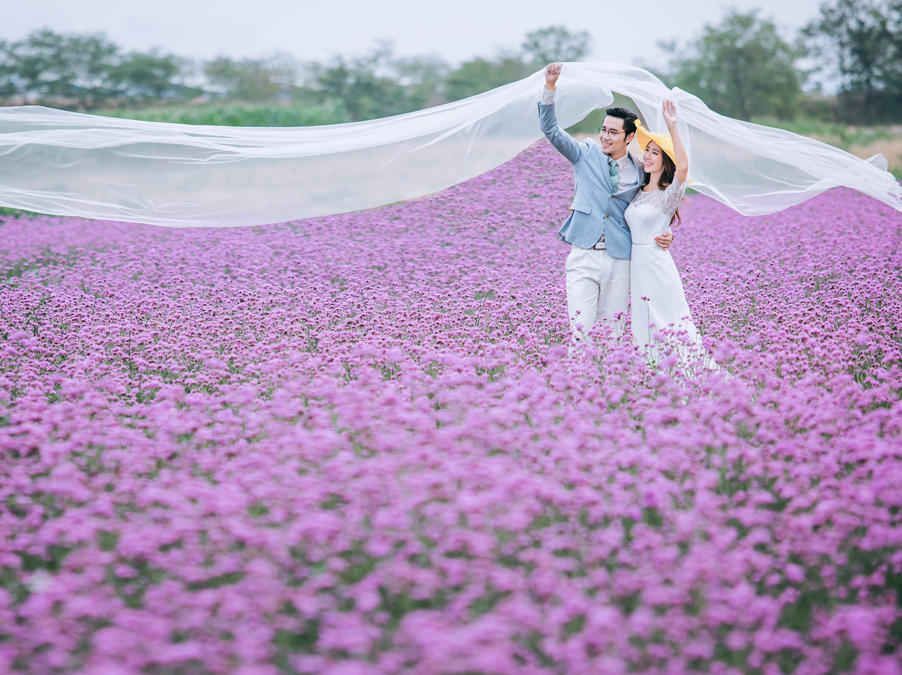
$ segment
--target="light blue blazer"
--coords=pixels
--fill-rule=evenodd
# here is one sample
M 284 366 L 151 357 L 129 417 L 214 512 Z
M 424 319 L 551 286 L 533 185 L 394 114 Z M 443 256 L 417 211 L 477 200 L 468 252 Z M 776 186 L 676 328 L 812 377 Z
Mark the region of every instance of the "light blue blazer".
M 581 248 L 591 248 L 604 233 L 608 254 L 615 258 L 629 259 L 631 254 L 631 236 L 624 218 L 624 212 L 644 179 L 644 169 L 629 155 L 629 159 L 637 169 L 638 181 L 619 186 L 615 193 L 611 182 L 610 159 L 596 142 L 588 139 L 580 143 L 558 126 L 553 103 L 546 105 L 538 103 L 539 117 L 542 131 L 551 144 L 573 164 L 575 181 L 574 196 L 570 207 L 571 211 L 558 232 L 562 240 Z

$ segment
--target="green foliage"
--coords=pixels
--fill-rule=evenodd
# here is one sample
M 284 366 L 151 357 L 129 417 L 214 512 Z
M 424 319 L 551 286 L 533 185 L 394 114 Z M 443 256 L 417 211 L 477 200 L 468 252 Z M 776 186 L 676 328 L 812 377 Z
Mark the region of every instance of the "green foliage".
M 549 27 L 528 32 L 520 46 L 527 62 L 532 63 L 533 71 L 555 61 L 577 61 L 585 58 L 591 51 L 591 35 L 586 31 L 571 32 L 564 26 L 549 26 Z
M 778 127 L 825 142 L 865 158 L 876 153 L 881 153 L 887 158 L 889 165 L 888 169 L 897 178 L 902 179 L 902 153 L 900 149 L 902 134 L 899 129 L 885 126 L 844 124 L 831 122 L 805 115 L 801 115 L 793 120 L 776 120 L 772 118 L 760 118 L 752 120 L 759 124 Z
M 157 49 L 147 53 L 132 52 L 125 55 L 113 66 L 109 69 L 108 78 L 120 97 L 124 97 L 135 100 L 149 100 L 162 99 L 176 90 L 180 97 L 196 96 L 201 93 L 201 89 L 175 84 L 186 65 L 185 61 L 173 55 L 160 53 Z
M 235 60 L 222 56 L 214 59 L 204 64 L 203 71 L 213 91 L 225 97 L 247 100 L 270 100 L 280 94 L 290 93 L 295 89 L 299 73 L 298 66 L 289 54 L 276 54 L 271 57 L 262 59 L 249 59 Z
M 33 93 L 40 96 L 74 100 L 80 107 L 89 107 L 111 97 L 114 93 L 105 75 L 114 64 L 118 54 L 118 47 L 101 34 L 58 34 L 47 28 L 32 32 L 22 40 L 4 44 L 3 64 L 9 69 L 4 88 L 12 93 Z
M 711 108 L 726 115 L 747 119 L 753 116 L 772 115 L 782 119 L 793 117 L 801 94 L 801 79 L 795 63 L 802 53 L 781 37 L 775 23 L 759 18 L 756 11 L 747 12 L 729 11 L 718 25 L 706 25 L 699 36 L 684 49 L 673 43 L 662 43 L 662 47 L 674 52 L 672 70 L 668 75 L 675 85 L 700 97 Z
M 841 78 L 844 91 L 871 92 L 888 85 L 902 85 L 902 2 L 881 0 L 832 0 L 821 5 L 819 16 L 803 29 L 802 34 L 808 41 L 810 51 L 818 60 L 818 71 Z
M 27 100 L 57 107 L 97 110 L 107 115 L 193 124 L 249 126 L 308 126 L 377 118 L 412 111 L 471 96 L 523 78 L 550 62 L 586 59 L 591 45 L 590 33 L 553 25 L 528 32 L 517 49 L 501 50 L 493 56 L 478 56 L 452 67 L 436 56 L 397 57 L 390 42 L 378 42 L 370 51 L 354 56 L 340 55 L 327 62 L 303 64 L 284 52 L 261 58 L 218 57 L 201 64 L 158 50 L 124 52 L 102 34 L 63 34 L 44 28 L 16 41 L 0 41 L 0 100 L 17 104 Z M 797 116 L 835 121 L 880 122 L 898 118 L 902 105 L 902 0 L 825 0 L 817 19 L 808 24 L 794 43 L 785 40 L 774 22 L 760 18 L 756 12 L 730 11 L 684 44 L 662 43 L 672 54 L 667 72 L 655 72 L 663 79 L 699 96 L 716 111 L 745 119 L 774 119 L 781 126 Z M 813 56 L 817 72 L 843 82 L 840 97 L 802 96 L 801 88 L 807 75 L 795 67 L 803 56 Z M 597 110 L 570 131 L 595 134 L 604 114 Z M 186 103 L 202 97 L 204 102 Z
M 837 78 L 841 81 L 843 106 L 840 111 L 839 119 L 853 120 L 864 114 L 874 121 L 898 118 L 898 113 L 902 105 L 902 0 L 832 0 L 821 4 L 819 16 L 802 30 L 802 37 L 811 56 L 815 58 L 817 72 L 829 78 Z
M 245 572 L 241 571 L 233 571 L 214 576 L 200 581 L 195 581 L 184 584 L 187 591 L 192 591 L 217 588 L 225 585 L 237 583 L 245 576 Z
M 476 58 L 465 62 L 449 74 L 445 82 L 445 97 L 449 100 L 457 100 L 471 96 L 520 79 L 531 73 L 534 69 L 517 55 L 508 54 L 500 56 L 497 60 L 490 60 L 482 58 Z
M 769 126 L 776 126 L 803 135 L 813 137 L 844 149 L 848 150 L 855 145 L 866 145 L 880 141 L 887 141 L 893 138 L 893 134 L 885 127 L 869 126 L 860 126 L 827 122 L 816 118 L 800 116 L 793 120 L 778 121 L 772 118 L 764 117 L 752 119 L 756 123 Z
M 319 637 L 320 624 L 318 619 L 304 620 L 298 631 L 293 632 L 286 629 L 278 629 L 274 639 L 274 643 L 280 650 L 284 650 L 290 652 L 313 653 Z
M 0 41 L 0 98 L 26 97 L 64 107 L 93 108 L 110 101 L 123 99 L 138 100 L 166 98 L 185 98 L 196 96 L 201 90 L 183 85 L 180 80 L 187 64 L 183 59 L 156 51 L 122 53 L 119 47 L 101 34 L 62 34 L 46 28 L 34 31 L 21 40 L 12 42 Z
M 442 92 L 445 79 L 450 71 L 449 67 L 441 58 L 429 56 L 401 58 L 393 60 L 393 66 L 401 84 L 404 88 L 408 106 L 412 109 L 420 109 L 445 102 Z
M 241 102 L 221 102 L 211 104 L 160 106 L 141 108 L 128 108 L 99 110 L 97 114 L 141 120 L 190 124 L 237 126 L 311 126 L 346 122 L 350 119 L 346 111 L 335 102 L 322 105 L 292 104 L 267 104 L 257 105 Z
M 4 207 L 0 207 L 0 219 L 8 217 L 14 218 L 18 218 L 24 215 L 29 215 L 30 212 L 25 211 L 21 210 Z M 0 224 L 2 224 L 1 220 Z
M 311 67 L 317 88 L 325 95 L 342 104 L 353 120 L 369 119 L 401 113 L 409 110 L 405 89 L 392 74 L 395 69 L 391 45 L 383 42 L 366 54 L 348 59 L 339 55 L 331 65 L 315 64 Z
M 17 66 L 11 43 L 5 40 L 0 39 L 0 98 L 8 98 L 17 94 L 19 88 L 18 73 L 16 72 Z

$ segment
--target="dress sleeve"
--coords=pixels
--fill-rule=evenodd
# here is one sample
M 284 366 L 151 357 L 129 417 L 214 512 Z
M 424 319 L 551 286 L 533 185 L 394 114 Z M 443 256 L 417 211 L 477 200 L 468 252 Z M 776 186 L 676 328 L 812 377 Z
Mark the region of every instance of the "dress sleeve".
M 686 189 L 686 182 L 676 180 L 666 187 L 664 193 L 664 210 L 668 213 L 672 213 L 676 211 L 681 201 Z

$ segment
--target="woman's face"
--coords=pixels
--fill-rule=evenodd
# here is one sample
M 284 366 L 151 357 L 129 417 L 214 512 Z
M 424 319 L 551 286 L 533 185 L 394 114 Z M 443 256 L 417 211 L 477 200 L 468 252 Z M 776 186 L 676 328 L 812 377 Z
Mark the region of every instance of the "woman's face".
M 646 173 L 654 174 L 661 171 L 663 167 L 663 152 L 660 147 L 653 141 L 649 141 L 646 146 L 644 153 L 644 169 Z

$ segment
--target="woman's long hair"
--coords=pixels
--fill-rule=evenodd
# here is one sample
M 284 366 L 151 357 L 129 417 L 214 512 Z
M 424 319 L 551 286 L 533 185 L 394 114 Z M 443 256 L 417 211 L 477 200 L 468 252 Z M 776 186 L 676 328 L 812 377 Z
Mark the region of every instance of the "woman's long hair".
M 661 154 L 663 162 L 663 169 L 658 182 L 658 188 L 662 190 L 671 184 L 675 176 L 676 170 L 675 163 L 667 154 L 662 151 Z M 681 224 L 681 219 L 678 207 L 670 222 L 671 226 L 676 220 L 677 224 Z M 640 187 L 640 189 L 649 184 L 650 180 L 650 175 L 646 173 L 644 181 Z

